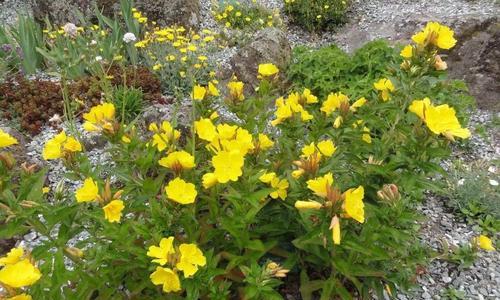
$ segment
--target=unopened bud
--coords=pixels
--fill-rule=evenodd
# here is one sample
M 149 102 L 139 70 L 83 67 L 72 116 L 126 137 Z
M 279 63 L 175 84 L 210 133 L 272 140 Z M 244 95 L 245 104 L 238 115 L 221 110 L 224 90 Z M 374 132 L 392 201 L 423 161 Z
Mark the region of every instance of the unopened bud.
M 40 205 L 39 203 L 27 200 L 24 200 L 20 202 L 20 206 L 24 207 L 25 208 L 31 208 L 36 207 Z
M 2 162 L 5 167 L 10 170 L 15 166 L 16 161 L 12 154 L 8 152 L 1 152 L 0 155 L 0 162 Z
M 295 208 L 299 209 L 300 210 L 313 209 L 317 210 L 322 208 L 323 205 L 321 203 L 314 201 L 311 200 L 307 201 L 296 201 L 295 204 Z
M 81 249 L 74 247 L 67 247 L 63 250 L 65 250 L 65 252 L 74 258 L 83 258 L 84 254 L 84 253 Z
M 394 203 L 398 202 L 401 198 L 398 188 L 395 184 L 385 184 L 382 189 L 377 192 L 377 195 L 380 200 L 390 203 Z
M 435 69 L 439 71 L 448 69 L 447 68 L 447 63 L 444 61 L 443 61 L 439 55 L 436 55 L 434 61 L 434 65 Z

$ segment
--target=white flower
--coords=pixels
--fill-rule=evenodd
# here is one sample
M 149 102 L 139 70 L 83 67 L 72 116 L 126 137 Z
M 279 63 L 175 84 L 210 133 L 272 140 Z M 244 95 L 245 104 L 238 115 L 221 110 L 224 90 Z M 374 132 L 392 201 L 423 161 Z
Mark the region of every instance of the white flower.
M 62 121 L 60 116 L 59 114 L 55 114 L 49 119 L 49 123 L 50 122 L 60 123 Z
M 102 61 L 103 57 L 102 59 L 102 56 L 96 56 L 95 60 L 98 62 Z
M 133 42 L 137 40 L 136 35 L 135 37 L 134 33 L 128 32 L 124 34 L 123 39 L 124 42 L 127 43 Z
M 77 28 L 75 24 L 71 23 L 66 23 L 62 28 L 64 32 L 68 35 L 72 37 L 75 37 L 77 34 Z
M 96 45 L 97 43 L 97 41 L 93 40 L 91 40 L 90 45 Z
M 498 186 L 499 184 L 499 182 L 495 180 L 491 179 L 490 178 L 489 183 L 490 185 L 494 186 Z
M 465 181 L 465 179 L 461 178 L 463 179 L 458 180 L 458 182 L 457 182 L 459 186 L 463 185 Z

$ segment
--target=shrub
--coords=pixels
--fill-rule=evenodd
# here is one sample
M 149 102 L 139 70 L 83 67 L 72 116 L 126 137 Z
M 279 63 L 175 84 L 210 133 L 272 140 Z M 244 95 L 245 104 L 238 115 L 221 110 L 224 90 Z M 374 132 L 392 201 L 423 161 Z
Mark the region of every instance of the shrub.
M 380 40 L 368 43 L 354 53 L 352 57 L 334 45 L 315 50 L 304 47 L 294 48 L 292 62 L 287 71 L 288 76 L 291 82 L 299 88 L 307 87 L 320 97 L 325 97 L 332 91 L 344 91 L 354 97 L 359 97 L 368 93 L 371 89 L 371 83 L 379 78 L 388 76 L 391 73 L 390 68 L 399 60 L 396 51 L 389 46 L 386 41 Z
M 269 11 L 265 8 L 253 2 L 251 3 L 241 3 L 237 1 L 222 1 L 214 7 L 214 16 L 217 22 L 218 22 L 227 28 L 253 31 L 267 27 L 272 27 L 281 26 L 282 22 L 278 12 L 274 13 Z
M 14 248 L 2 261 L 0 282 L 8 287 L 9 297 L 27 292 L 37 298 L 111 298 L 157 299 L 162 297 L 195 299 L 209 298 L 279 299 L 278 288 L 288 277 L 299 278 L 302 298 L 343 299 L 379 297 L 410 287 L 415 281 L 417 267 L 426 262 L 426 250 L 417 240 L 419 216 L 413 207 L 418 196 L 435 186 L 429 177 L 443 171 L 439 165 L 440 159 L 448 157 L 450 142 L 470 137 L 470 132 L 458 121 L 453 106 L 434 102 L 430 98 L 414 99 L 412 89 L 435 77 L 435 58 L 438 48 L 432 43 L 444 39 L 439 30 L 423 31 L 425 43 L 417 39 L 411 60 L 405 59 L 396 72 L 368 83 L 367 93 L 358 99 L 337 90 L 320 99 L 307 88 L 283 94 L 278 88 L 279 70 L 272 64 L 259 65 L 260 84 L 254 95 L 245 95 L 243 83 L 229 82 L 230 94 L 222 100 L 216 81 L 195 82 L 191 94 L 191 118 L 181 131 L 176 114 L 171 120 L 150 124 L 146 130 L 117 121 L 118 111 L 112 103 L 104 102 L 89 109 L 83 115 L 85 130 L 101 136 L 108 141 L 109 162 L 95 165 L 78 139 L 79 132 L 61 132 L 45 143 L 42 153 L 43 159 L 60 161 L 66 168 L 65 177 L 76 181 L 76 189 L 62 182 L 53 187 L 44 187 L 47 170 L 25 165 L 18 169 L 8 151 L 0 152 L 0 222 L 6 222 L 0 229 L 0 237 L 10 237 L 33 230 L 43 237 L 33 249 Z M 0 130 L 0 148 L 7 149 L 18 141 Z M 477 241 L 484 249 L 493 250 L 492 241 L 481 235 Z M 18 272 L 20 263 L 30 272 Z
M 306 0 L 285 0 L 284 10 L 290 17 L 293 22 L 309 31 L 317 31 L 334 28 L 345 21 L 346 17 L 345 15 L 349 5 L 350 0 L 314 0 L 310 1 Z

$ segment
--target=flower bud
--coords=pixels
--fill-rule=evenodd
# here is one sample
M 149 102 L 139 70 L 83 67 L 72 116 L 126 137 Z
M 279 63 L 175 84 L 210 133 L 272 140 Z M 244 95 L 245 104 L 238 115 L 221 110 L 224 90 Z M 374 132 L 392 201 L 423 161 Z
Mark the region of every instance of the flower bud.
M 79 258 L 83 258 L 84 254 L 84 253 L 81 249 L 74 247 L 67 247 L 64 249 L 66 253 L 70 255 L 71 257 L 81 259 Z
M 435 69 L 439 71 L 446 70 L 447 68 L 447 63 L 441 59 L 442 58 L 438 55 L 436 55 L 434 61 L 434 65 Z
M 0 155 L 0 162 L 1 162 L 5 165 L 8 170 L 11 170 L 15 165 L 16 161 L 12 154 L 8 152 L 1 152 Z
M 398 188 L 395 184 L 385 184 L 382 189 L 377 192 L 377 195 L 380 200 L 390 203 L 394 203 L 398 202 L 401 198 Z
M 311 200 L 307 201 L 296 201 L 295 204 L 295 208 L 299 209 L 300 210 L 313 209 L 317 210 L 321 209 L 323 205 L 321 203 L 314 201 Z

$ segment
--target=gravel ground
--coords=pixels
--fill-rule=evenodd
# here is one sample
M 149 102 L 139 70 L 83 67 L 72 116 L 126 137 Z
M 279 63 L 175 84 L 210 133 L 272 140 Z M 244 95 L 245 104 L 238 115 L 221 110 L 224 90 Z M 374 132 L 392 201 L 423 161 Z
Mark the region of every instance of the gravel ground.
M 370 40 L 383 37 L 395 40 L 403 38 L 408 28 L 415 30 L 415 25 L 424 23 L 429 20 L 438 20 L 446 23 L 450 19 L 470 18 L 474 17 L 483 18 L 500 15 L 499 5 L 496 0 L 412 0 L 353 0 L 348 23 L 337 31 L 314 35 L 289 24 L 285 15 L 284 19 L 288 38 L 292 45 L 305 45 L 313 47 L 335 43 L 349 52 Z M 447 299 L 442 293 L 446 290 L 454 289 L 465 292 L 465 299 L 500 299 L 500 253 L 496 252 L 480 252 L 478 258 L 470 269 L 462 269 L 443 260 L 434 260 L 427 269 L 425 274 L 418 278 L 419 287 L 413 293 L 398 295 L 398 299 Z M 422 226 L 421 240 L 438 252 L 441 248 L 443 239 L 449 244 L 456 246 L 470 242 L 471 238 L 478 234 L 473 228 L 454 215 L 444 204 L 445 200 L 430 194 L 428 199 L 418 208 L 426 218 Z M 500 148 L 499 135 L 491 125 L 486 131 L 486 138 L 474 134 L 466 147 L 455 147 L 454 158 L 469 162 L 477 160 L 498 160 L 500 156 Z M 0 5 L 0 24 L 12 24 L 15 20 L 15 12 L 24 10 L 26 1 L 14 0 L 4 0 Z M 49 127 L 27 144 L 27 153 L 34 161 L 41 160 L 41 150 L 45 141 L 52 137 L 57 131 Z M 218 31 L 222 30 L 211 15 L 211 0 L 200 0 L 202 21 L 201 27 Z M 76 183 L 63 178 L 64 167 L 58 162 L 51 162 L 48 182 L 53 186 L 63 179 L 69 188 L 75 188 Z M 471 117 L 470 129 L 487 125 L 496 117 L 489 111 L 476 111 Z M 96 146 L 89 153 L 91 161 L 96 164 L 109 161 L 105 148 Z M 223 66 L 227 66 L 228 61 L 237 49 L 233 47 L 214 54 L 214 59 Z M 282 9 L 282 0 L 258 0 L 261 4 L 271 9 Z M 23 242 L 27 245 L 34 245 L 40 237 L 28 233 Z M 98 140 L 88 137 L 98 145 Z M 444 162 L 445 167 L 450 163 Z

